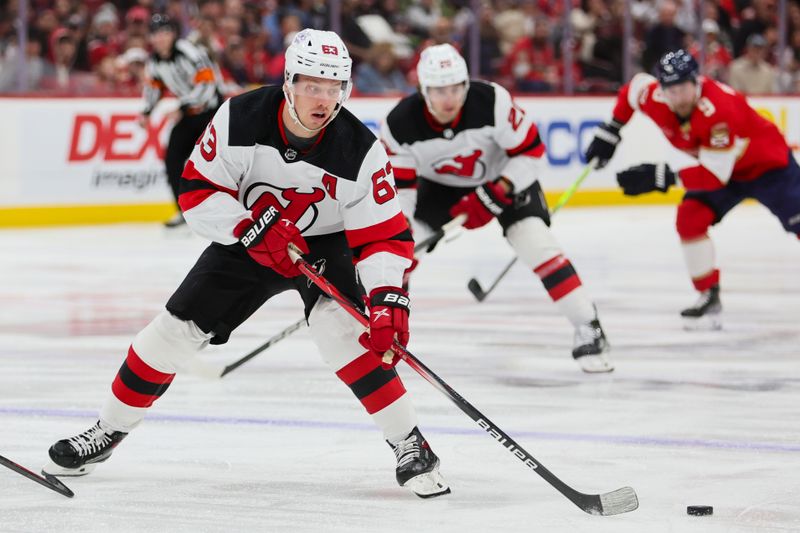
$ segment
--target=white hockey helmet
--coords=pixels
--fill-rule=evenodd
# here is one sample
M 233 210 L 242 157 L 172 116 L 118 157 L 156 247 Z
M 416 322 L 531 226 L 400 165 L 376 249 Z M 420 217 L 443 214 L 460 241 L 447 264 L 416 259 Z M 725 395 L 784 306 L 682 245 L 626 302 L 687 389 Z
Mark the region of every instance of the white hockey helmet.
M 285 81 L 284 90 L 291 117 L 304 129 L 314 132 L 322 129 L 333 120 L 344 102 L 349 97 L 352 90 L 351 76 L 352 62 L 347 49 L 340 37 L 335 32 L 310 29 L 304 29 L 296 34 L 285 53 Z M 313 77 L 342 81 L 342 86 L 335 109 L 328 121 L 320 128 L 313 130 L 306 127 L 301 123 L 295 111 L 293 99 L 290 94 L 297 77 L 300 74 Z
M 433 113 L 427 90 L 431 87 L 441 87 L 463 83 L 465 87 L 465 99 L 469 86 L 469 75 L 466 62 L 457 50 L 451 44 L 441 44 L 428 47 L 422 51 L 417 67 L 417 74 L 421 92 L 429 110 Z

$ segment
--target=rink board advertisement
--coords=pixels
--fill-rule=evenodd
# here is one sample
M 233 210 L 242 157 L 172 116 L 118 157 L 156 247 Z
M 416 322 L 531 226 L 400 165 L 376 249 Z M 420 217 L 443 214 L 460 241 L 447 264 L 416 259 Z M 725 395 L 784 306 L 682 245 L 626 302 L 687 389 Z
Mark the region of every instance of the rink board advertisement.
M 143 215 L 132 219 L 160 218 L 170 211 L 171 198 L 161 160 L 171 125 L 162 114 L 175 106 L 174 101 L 164 101 L 157 108 L 147 129 L 142 129 L 136 121 L 142 102 L 135 98 L 107 98 L 89 99 L 67 98 L 0 98 L 0 112 L 4 118 L 0 127 L 2 171 L 0 175 L 0 225 L 24 225 L 24 213 L 44 209 L 61 214 L 49 222 L 70 222 L 70 214 L 93 209 L 96 221 L 126 220 L 133 212 Z M 517 103 L 534 117 L 548 151 L 540 179 L 551 197 L 567 188 L 580 173 L 586 163 L 582 156 L 592 137 L 594 128 L 609 117 L 614 104 L 614 97 L 517 97 Z M 592 174 L 585 182 L 574 202 L 582 204 L 612 203 L 621 199 L 614 178 L 616 171 L 641 162 L 666 160 L 676 169 L 692 162 L 688 157 L 672 149 L 651 121 L 637 114 L 623 131 L 623 141 L 610 167 Z M 800 145 L 800 97 L 761 97 L 750 100 L 758 110 L 777 124 L 793 147 Z M 394 98 L 352 98 L 346 106 L 374 131 L 396 102 Z M 36 220 L 48 221 L 37 215 Z

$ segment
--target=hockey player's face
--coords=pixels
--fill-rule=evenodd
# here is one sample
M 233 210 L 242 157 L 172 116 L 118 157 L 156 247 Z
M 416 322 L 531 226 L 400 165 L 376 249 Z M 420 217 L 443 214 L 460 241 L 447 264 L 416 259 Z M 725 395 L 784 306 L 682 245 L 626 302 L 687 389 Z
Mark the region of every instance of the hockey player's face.
M 688 118 L 691 114 L 695 106 L 697 98 L 697 87 L 694 81 L 686 81 L 682 83 L 662 88 L 664 94 L 667 101 L 674 112 L 679 116 L 683 118 Z
M 342 81 L 303 76 L 299 76 L 293 85 L 293 90 L 295 111 L 303 124 L 307 127 L 313 129 L 322 127 L 332 114 L 342 93 Z
M 458 115 L 464 103 L 466 87 L 463 83 L 439 87 L 431 87 L 427 88 L 427 94 L 431 108 L 431 112 L 438 121 L 444 124 L 452 122 Z

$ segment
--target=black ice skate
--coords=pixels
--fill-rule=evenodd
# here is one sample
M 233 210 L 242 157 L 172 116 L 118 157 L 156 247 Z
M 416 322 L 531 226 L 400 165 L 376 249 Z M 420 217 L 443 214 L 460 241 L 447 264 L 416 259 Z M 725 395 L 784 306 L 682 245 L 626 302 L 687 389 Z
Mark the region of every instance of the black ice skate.
M 164 222 L 164 228 L 178 228 L 186 225 L 186 222 L 182 212 L 178 212 L 172 217 L 168 220 Z
M 109 458 L 114 448 L 126 437 L 127 433 L 105 430 L 99 420 L 94 426 L 74 437 L 60 440 L 50 447 L 49 454 L 52 462 L 43 468 L 43 472 L 51 475 L 62 476 L 81 476 L 90 473 L 98 463 L 103 462 Z
M 718 330 L 722 328 L 721 314 L 722 308 L 719 293 L 719 285 L 715 285 L 707 290 L 700 293 L 700 297 L 694 306 L 683 310 L 681 313 L 684 323 L 684 329 L 691 330 Z
M 572 353 L 573 357 L 578 363 L 583 371 L 589 373 L 597 373 L 610 372 L 614 370 L 613 365 L 608 357 L 610 348 L 603 330 L 598 319 L 597 318 L 585 324 L 580 325 L 575 329 L 574 340 L 574 345 Z
M 396 478 L 399 485 L 408 488 L 421 498 L 430 498 L 450 493 L 450 489 L 445 482 L 439 472 L 439 459 L 433 452 L 425 439 L 416 426 L 407 437 L 396 444 L 389 443 L 393 450 L 397 459 Z

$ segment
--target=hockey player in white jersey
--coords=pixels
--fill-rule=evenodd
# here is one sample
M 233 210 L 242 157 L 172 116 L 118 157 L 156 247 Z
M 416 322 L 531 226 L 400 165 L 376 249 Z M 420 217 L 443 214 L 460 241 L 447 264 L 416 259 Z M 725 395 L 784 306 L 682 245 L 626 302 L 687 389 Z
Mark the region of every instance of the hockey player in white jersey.
M 396 480 L 423 498 L 450 492 L 438 471 L 439 461 L 417 428 L 416 413 L 393 366 L 381 360 L 395 338 L 405 345 L 409 338 L 407 294 L 401 288 L 403 272 L 412 264 L 413 240 L 396 196 L 392 169 L 383 146 L 367 128 L 342 106 L 351 91 L 351 60 L 341 39 L 335 33 L 308 29 L 298 33 L 287 50 L 284 87 L 264 87 L 235 97 L 223 104 L 198 142 L 184 170 L 179 203 L 192 230 L 212 241 L 167 304 L 165 309 L 135 337 L 95 425 L 86 431 L 55 443 L 49 451 L 52 462 L 44 470 L 55 475 L 83 475 L 108 458 L 118 443 L 142 421 L 149 406 L 168 389 L 180 364 L 209 344 L 225 343 L 232 331 L 275 294 L 293 289 L 301 294 L 312 336 L 325 361 L 354 393 L 380 429 L 396 455 Z M 287 244 L 294 243 L 328 280 L 356 302 L 366 293 L 371 326 L 367 332 L 336 303 L 326 297 L 302 275 L 287 254 Z M 357 285 L 354 263 L 365 292 Z
M 403 210 L 412 223 L 416 240 L 421 241 L 452 218 L 462 213 L 467 215 L 466 229 L 478 228 L 497 218 L 507 239 L 522 261 L 538 275 L 553 301 L 575 328 L 572 356 L 584 371 L 594 373 L 614 370 L 608 355 L 608 345 L 593 304 L 572 265 L 551 233 L 549 212 L 538 178 L 540 160 L 545 149 L 532 118 L 516 105 L 507 91 L 498 85 L 469 79 L 465 61 L 450 44 L 441 44 L 424 49 L 418 64 L 419 93 L 405 98 L 396 105 L 382 125 L 381 135 L 391 160 Z

